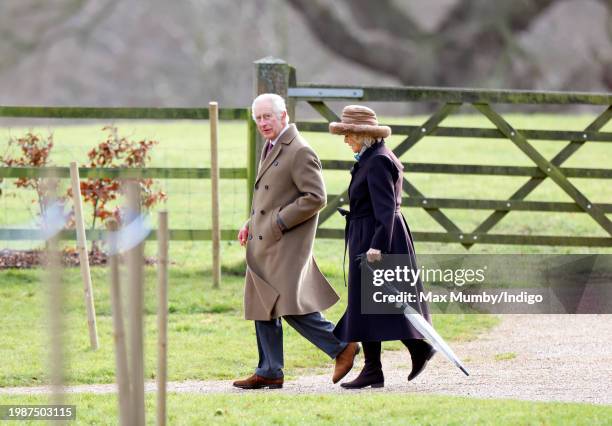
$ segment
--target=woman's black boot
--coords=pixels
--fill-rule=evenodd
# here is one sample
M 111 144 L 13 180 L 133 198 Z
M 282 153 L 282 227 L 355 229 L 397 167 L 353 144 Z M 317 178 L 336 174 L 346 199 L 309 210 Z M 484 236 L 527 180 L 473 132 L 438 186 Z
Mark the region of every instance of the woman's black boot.
M 384 377 L 380 358 L 381 354 L 381 342 L 362 342 L 362 346 L 364 351 L 365 364 L 359 375 L 353 381 L 342 383 L 341 386 L 346 389 L 360 389 L 370 386 L 373 388 L 379 388 L 384 387 Z
M 408 339 L 401 342 L 408 348 L 411 355 L 412 363 L 412 370 L 408 377 L 408 381 L 410 381 L 417 377 L 425 368 L 428 361 L 432 358 L 436 351 L 431 345 L 424 340 L 418 339 Z

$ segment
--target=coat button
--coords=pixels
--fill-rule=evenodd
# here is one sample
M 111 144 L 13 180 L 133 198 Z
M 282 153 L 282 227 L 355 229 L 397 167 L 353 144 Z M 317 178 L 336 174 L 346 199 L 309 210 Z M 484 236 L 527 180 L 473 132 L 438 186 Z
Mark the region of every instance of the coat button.
M 263 215 L 265 214 L 265 210 L 261 210 L 260 212 L 262 216 Z
M 260 240 L 262 240 L 263 239 L 261 235 L 259 235 L 258 238 Z
M 267 186 L 266 184 L 264 188 L 266 189 L 264 190 L 266 190 L 270 189 L 269 188 L 268 184 Z
M 248 239 L 251 240 L 252 240 L 253 236 L 254 235 L 249 235 Z
M 255 184 L 255 185 L 254 189 L 257 190 L 258 190 L 258 184 Z
M 278 166 L 279 164 L 278 160 L 277 162 L 276 160 L 274 163 L 274 166 Z

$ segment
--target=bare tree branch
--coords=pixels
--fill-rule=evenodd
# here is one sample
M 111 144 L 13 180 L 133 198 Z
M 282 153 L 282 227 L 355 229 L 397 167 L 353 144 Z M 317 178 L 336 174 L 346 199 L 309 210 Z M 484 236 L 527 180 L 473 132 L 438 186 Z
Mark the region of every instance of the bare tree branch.
M 384 72 L 405 82 L 417 80 L 423 82 L 429 81 L 431 77 L 430 73 L 433 58 L 430 54 L 434 43 L 419 43 L 407 38 L 399 38 L 380 27 L 368 30 L 353 21 L 353 16 L 344 17 L 339 13 L 333 2 L 322 0 L 289 0 L 290 4 L 301 13 L 317 38 L 330 50 L 339 55 L 371 69 Z
M 389 0 L 373 2 L 365 0 L 350 1 L 302 0 L 289 0 L 290 4 L 302 15 L 315 36 L 330 50 L 343 57 L 373 70 L 381 71 L 407 84 L 429 84 L 446 85 L 467 84 L 475 80 L 481 80 L 496 69 L 501 73 L 506 67 L 495 66 L 510 53 L 517 51 L 517 45 L 511 35 L 528 27 L 554 0 L 519 0 L 511 2 L 495 2 L 488 0 L 462 0 L 457 3 L 440 25 L 438 33 L 434 35 L 423 33 L 409 16 L 400 10 Z
M 354 0 L 345 6 L 350 7 L 350 11 L 359 25 L 368 30 L 378 30 L 383 29 L 399 38 L 420 39 L 429 37 L 428 35 L 421 31 L 418 25 L 410 15 L 406 14 L 403 10 L 399 9 L 393 0 L 380 0 L 376 1 L 366 0 Z

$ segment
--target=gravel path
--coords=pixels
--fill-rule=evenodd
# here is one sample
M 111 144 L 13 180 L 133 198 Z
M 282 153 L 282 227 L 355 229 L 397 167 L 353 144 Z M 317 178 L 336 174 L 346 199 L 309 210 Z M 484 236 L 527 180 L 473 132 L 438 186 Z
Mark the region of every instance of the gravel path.
M 384 352 L 385 389 L 349 391 L 331 383 L 331 366 L 329 374 L 305 376 L 286 382 L 283 389 L 275 390 L 242 391 L 231 386 L 231 381 L 189 381 L 168 383 L 168 391 L 205 394 L 214 393 L 237 394 L 247 392 L 274 392 L 286 394 L 324 394 L 370 392 L 389 392 L 409 394 L 433 394 L 488 398 L 504 398 L 521 400 L 579 402 L 597 404 L 612 404 L 612 315 L 504 315 L 500 325 L 473 341 L 452 344 L 453 349 L 466 365 L 472 376 L 466 377 L 438 353 L 432 360 L 423 374 L 409 384 L 406 379 L 410 370 L 409 353 L 405 350 Z M 69 387 L 66 392 L 111 393 L 116 391 L 114 384 L 99 385 L 82 385 Z M 24 387 L 20 388 L 0 388 L 0 394 L 38 394 L 50 392 L 47 387 Z M 359 357 L 355 368 L 345 380 L 349 380 L 358 374 L 363 360 Z M 147 391 L 155 391 L 155 383 L 147 383 Z

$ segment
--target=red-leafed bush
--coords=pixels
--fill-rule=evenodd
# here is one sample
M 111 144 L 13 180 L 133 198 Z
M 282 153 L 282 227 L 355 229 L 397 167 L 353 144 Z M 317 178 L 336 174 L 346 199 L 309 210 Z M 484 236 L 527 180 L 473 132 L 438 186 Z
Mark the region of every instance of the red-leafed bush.
M 10 138 L 8 142 L 7 152 L 4 156 L 0 156 L 0 162 L 8 167 L 45 167 L 49 165 L 49 157 L 54 145 L 52 133 L 45 138 L 32 132 L 28 132 L 23 137 L 15 138 Z M 15 180 L 15 185 L 20 188 L 32 189 L 37 193 L 37 198 L 31 201 L 38 204 L 40 213 L 44 213 L 45 203 L 45 197 L 49 190 L 55 191 L 58 188 L 49 188 L 49 184 L 56 185 L 58 181 L 37 177 L 35 178 L 23 177 Z M 16 149 L 20 155 L 14 152 Z
M 91 168 L 102 167 L 106 168 L 115 167 L 123 168 L 136 167 L 145 167 L 150 158 L 150 151 L 159 142 L 151 140 L 132 141 L 118 135 L 118 129 L 114 126 L 107 126 L 101 129 L 107 133 L 106 138 L 88 153 L 89 162 L 86 166 Z M 93 208 L 92 228 L 94 228 L 98 217 L 102 222 L 110 216 L 115 216 L 119 221 L 118 209 L 110 207 L 110 203 L 118 198 L 121 188 L 120 181 L 116 179 L 105 178 L 101 179 L 89 179 L 81 181 L 80 188 L 84 203 L 90 203 Z M 148 210 L 167 197 L 163 191 L 155 189 L 153 179 L 138 179 L 141 190 L 141 203 L 143 210 Z

